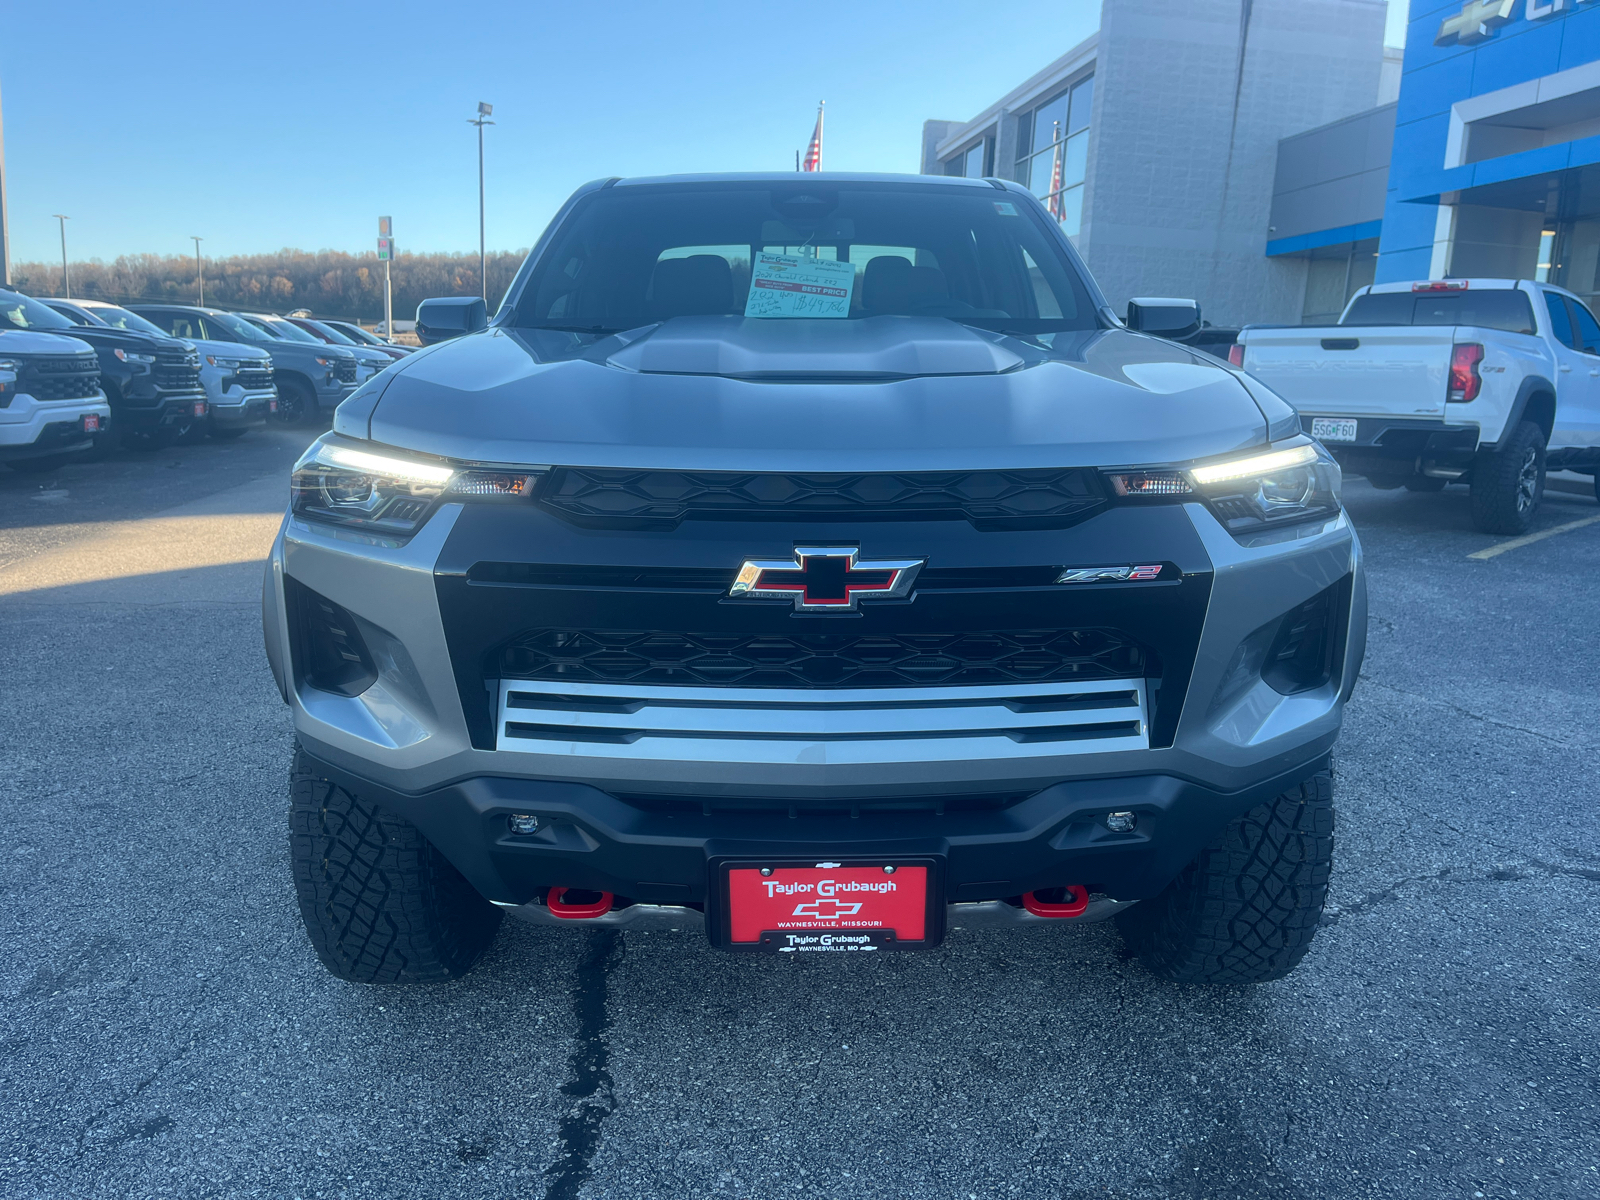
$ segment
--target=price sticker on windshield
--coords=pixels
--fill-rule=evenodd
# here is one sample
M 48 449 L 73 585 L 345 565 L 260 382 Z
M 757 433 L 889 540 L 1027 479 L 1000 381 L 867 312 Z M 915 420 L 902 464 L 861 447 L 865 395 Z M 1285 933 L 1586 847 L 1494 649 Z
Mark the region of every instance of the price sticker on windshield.
M 744 315 L 748 317 L 769 317 L 848 318 L 855 277 L 854 264 L 763 252 L 757 252 L 752 267 L 751 285 Z

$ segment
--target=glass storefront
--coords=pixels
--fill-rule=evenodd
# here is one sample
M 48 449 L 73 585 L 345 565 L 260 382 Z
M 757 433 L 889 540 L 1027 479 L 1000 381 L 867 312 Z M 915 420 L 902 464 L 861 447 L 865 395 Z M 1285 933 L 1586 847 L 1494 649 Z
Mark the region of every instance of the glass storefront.
M 1067 86 L 1034 107 L 1008 118 L 1015 123 L 1016 157 L 1011 166 L 1011 177 L 1034 191 L 1070 238 L 1078 235 L 1081 228 L 1094 79 L 1092 75 Z M 992 130 L 942 162 L 947 176 L 984 177 L 1002 173 L 1002 165 L 994 162 L 996 139 Z
M 1062 225 L 1068 236 L 1076 237 L 1081 228 L 1083 193 L 1094 80 L 1091 75 L 1018 117 L 1017 159 L 1014 178 L 1030 188 Z
M 1302 325 L 1323 325 L 1336 323 L 1349 299 L 1361 288 L 1374 282 L 1378 245 L 1377 238 L 1317 249 L 1310 252 L 1302 318 Z

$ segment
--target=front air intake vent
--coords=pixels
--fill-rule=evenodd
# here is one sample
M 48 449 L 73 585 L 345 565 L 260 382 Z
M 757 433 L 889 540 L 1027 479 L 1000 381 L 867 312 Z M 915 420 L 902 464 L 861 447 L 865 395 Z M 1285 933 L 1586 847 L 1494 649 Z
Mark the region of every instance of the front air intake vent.
M 285 598 L 296 682 L 317 690 L 349 697 L 360 695 L 377 680 L 377 671 L 354 617 L 345 609 L 291 577 L 284 576 Z

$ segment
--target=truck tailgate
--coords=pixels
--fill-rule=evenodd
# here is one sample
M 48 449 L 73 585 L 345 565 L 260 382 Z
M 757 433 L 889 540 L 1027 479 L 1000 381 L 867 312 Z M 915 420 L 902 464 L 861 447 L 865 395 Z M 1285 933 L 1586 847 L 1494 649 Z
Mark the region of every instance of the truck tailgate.
M 1428 327 L 1316 327 L 1308 329 L 1248 330 L 1241 339 L 1246 345 L 1244 368 L 1302 411 L 1308 414 L 1418 416 L 1444 414 L 1448 373 L 1455 333 L 1453 327 Z

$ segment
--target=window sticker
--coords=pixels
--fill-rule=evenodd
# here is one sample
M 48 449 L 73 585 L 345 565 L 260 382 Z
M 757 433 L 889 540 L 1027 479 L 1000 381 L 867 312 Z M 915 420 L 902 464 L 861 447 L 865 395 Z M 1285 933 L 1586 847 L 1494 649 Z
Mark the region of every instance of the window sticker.
M 850 263 L 762 252 L 756 253 L 752 268 L 751 284 L 744 315 L 748 317 L 767 317 L 844 318 L 848 316 L 855 279 L 855 267 Z
M 1002 216 L 1017 216 L 1018 212 L 1015 204 L 1008 202 L 994 202 L 994 207 L 997 213 Z

